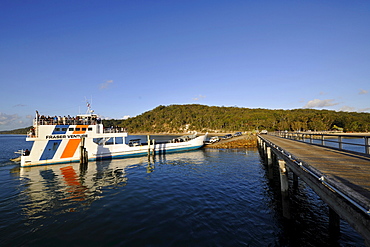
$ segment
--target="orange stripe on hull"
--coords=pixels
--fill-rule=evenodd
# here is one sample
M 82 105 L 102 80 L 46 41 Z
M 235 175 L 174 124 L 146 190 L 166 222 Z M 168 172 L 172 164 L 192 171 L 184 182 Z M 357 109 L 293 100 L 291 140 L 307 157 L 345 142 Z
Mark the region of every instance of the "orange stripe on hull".
M 86 130 L 82 130 L 82 128 L 83 128 L 87 129 L 89 125 L 76 125 L 76 129 L 78 129 L 79 127 L 80 131 L 76 131 L 76 130 L 72 133 L 74 134 L 83 134 L 87 131 Z
M 73 157 L 80 143 L 81 139 L 73 139 L 69 140 L 66 147 L 63 152 L 61 156 L 61 158 L 68 158 Z
M 69 158 L 73 157 L 79 145 L 80 145 L 81 139 L 70 139 L 67 144 L 61 156 L 61 158 Z M 83 134 L 87 131 L 86 130 L 82 131 L 82 128 L 88 129 L 88 125 L 78 125 L 77 124 L 76 129 L 78 128 L 81 130 L 79 131 L 74 130 L 73 134 Z

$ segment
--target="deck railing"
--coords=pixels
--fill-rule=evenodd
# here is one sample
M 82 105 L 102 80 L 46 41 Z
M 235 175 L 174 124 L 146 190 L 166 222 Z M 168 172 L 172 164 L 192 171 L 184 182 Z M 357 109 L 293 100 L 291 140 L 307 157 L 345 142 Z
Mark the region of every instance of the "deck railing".
M 270 132 L 269 134 L 281 137 L 300 141 L 313 144 L 331 147 L 337 148 L 341 150 L 353 151 L 363 153 L 370 155 L 370 135 L 352 134 L 345 134 L 323 133 L 299 132 L 289 132 L 280 131 L 276 132 Z
M 33 126 L 27 133 L 27 137 L 30 138 L 37 138 L 39 135 L 39 127 L 42 125 L 94 125 L 101 124 L 101 120 L 93 119 L 69 119 L 58 121 L 59 120 L 47 119 L 34 119 Z M 112 126 L 107 128 L 103 128 L 103 133 L 127 133 L 127 129 L 125 128 L 120 127 L 116 126 Z M 97 130 L 99 134 L 99 128 Z
M 92 119 L 62 119 L 58 120 L 50 119 L 34 119 L 34 126 L 37 125 L 93 125 L 100 124 L 101 122 L 100 120 Z

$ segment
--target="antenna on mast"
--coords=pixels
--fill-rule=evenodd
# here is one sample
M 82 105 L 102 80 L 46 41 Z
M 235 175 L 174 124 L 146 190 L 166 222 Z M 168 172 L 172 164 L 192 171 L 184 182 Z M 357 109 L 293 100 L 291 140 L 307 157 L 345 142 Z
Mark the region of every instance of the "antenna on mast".
M 91 110 L 91 104 L 89 103 L 92 102 L 92 97 L 90 102 L 86 99 L 86 98 L 85 96 L 85 98 L 87 109 L 86 114 L 91 114 L 95 111 Z

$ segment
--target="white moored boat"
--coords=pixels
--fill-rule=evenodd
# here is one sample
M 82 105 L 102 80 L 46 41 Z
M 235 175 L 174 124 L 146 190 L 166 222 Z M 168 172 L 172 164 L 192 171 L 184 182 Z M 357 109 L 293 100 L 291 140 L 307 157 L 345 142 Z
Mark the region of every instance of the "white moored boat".
M 120 158 L 144 155 L 151 153 L 156 153 L 177 152 L 197 149 L 203 146 L 207 134 L 199 137 L 192 135 L 181 137 L 165 143 L 156 143 L 148 138 L 148 143 L 143 143 L 138 139 L 130 139 L 125 129 L 116 127 L 104 128 L 103 124 L 98 116 L 92 113 L 79 115 L 75 117 L 48 117 L 40 116 L 37 112 L 33 127 L 27 136 L 26 141 L 32 141 L 33 143 L 31 150 L 27 150 L 21 157 L 21 167 L 61 163 L 80 162 L 81 156 L 88 157 L 88 160 L 95 160 Z

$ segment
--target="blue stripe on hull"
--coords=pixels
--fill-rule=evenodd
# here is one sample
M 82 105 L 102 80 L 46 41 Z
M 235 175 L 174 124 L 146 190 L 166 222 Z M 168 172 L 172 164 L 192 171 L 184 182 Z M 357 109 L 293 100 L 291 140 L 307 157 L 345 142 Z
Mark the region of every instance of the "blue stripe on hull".
M 62 140 L 49 140 L 40 158 L 40 160 L 46 160 L 53 159 L 54 156 Z M 56 134 L 64 134 L 66 133 L 69 126 L 70 125 L 56 125 L 52 133 L 53 135 Z
M 63 140 L 49 140 L 40 158 L 40 160 L 49 160 L 53 159 L 54 156 L 59 146 L 62 141 Z

